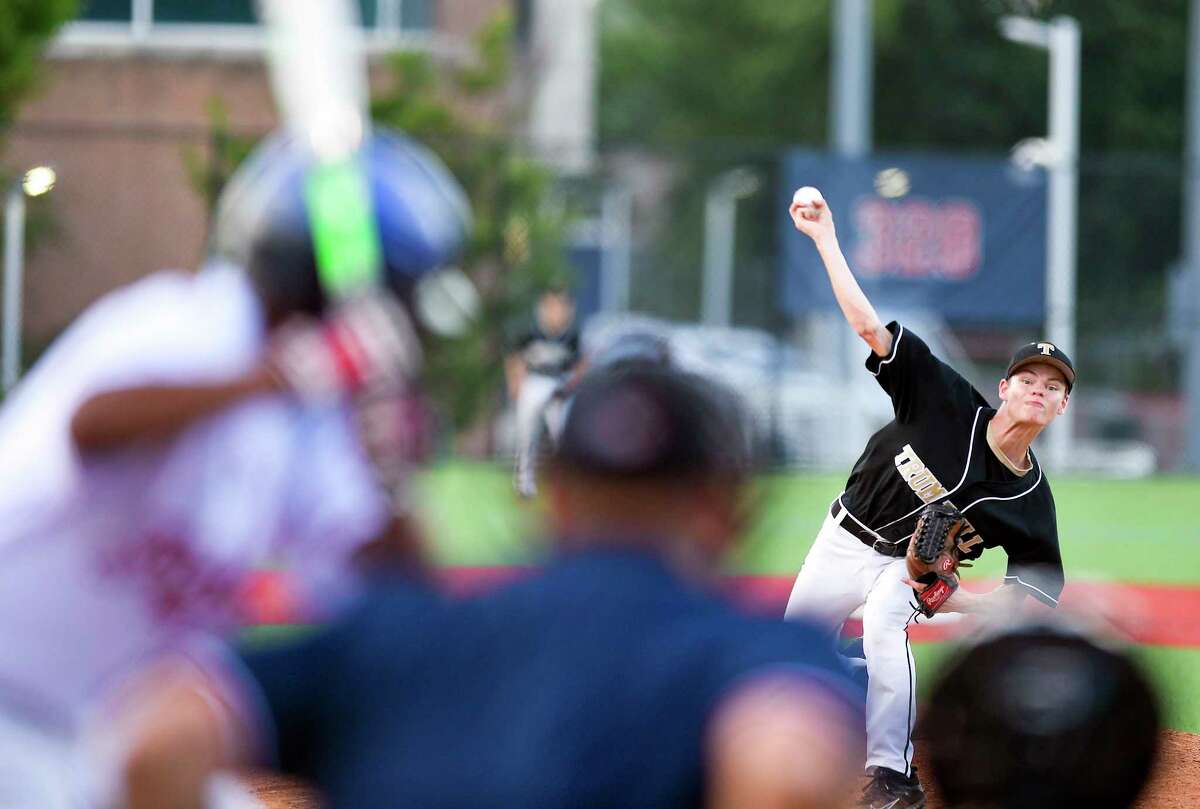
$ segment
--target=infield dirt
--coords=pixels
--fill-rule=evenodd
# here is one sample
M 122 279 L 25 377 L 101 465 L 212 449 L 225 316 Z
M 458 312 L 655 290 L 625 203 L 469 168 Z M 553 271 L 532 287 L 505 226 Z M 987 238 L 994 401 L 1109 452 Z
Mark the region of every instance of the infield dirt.
M 1146 792 L 1136 805 L 1136 809 L 1192 809 L 1200 804 L 1200 735 L 1168 730 L 1163 733 L 1159 759 L 1154 776 Z M 321 805 L 318 796 L 299 782 L 269 774 L 255 774 L 248 777 L 253 790 L 269 809 L 318 809 Z M 927 809 L 945 809 L 935 786 L 926 780 L 928 795 Z M 919 769 L 929 772 L 918 747 L 915 763 Z

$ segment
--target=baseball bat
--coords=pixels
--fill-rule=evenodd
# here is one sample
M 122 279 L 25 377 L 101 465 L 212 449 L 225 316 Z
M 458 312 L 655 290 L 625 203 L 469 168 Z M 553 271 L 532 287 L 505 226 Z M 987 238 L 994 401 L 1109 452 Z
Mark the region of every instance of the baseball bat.
M 285 129 L 311 153 L 311 166 L 306 175 L 304 192 L 320 284 L 332 300 L 344 299 L 381 282 L 381 244 L 360 150 L 370 132 L 367 62 L 357 6 L 353 0 L 260 0 L 260 17 L 264 21 L 268 38 L 268 66 L 272 87 Z

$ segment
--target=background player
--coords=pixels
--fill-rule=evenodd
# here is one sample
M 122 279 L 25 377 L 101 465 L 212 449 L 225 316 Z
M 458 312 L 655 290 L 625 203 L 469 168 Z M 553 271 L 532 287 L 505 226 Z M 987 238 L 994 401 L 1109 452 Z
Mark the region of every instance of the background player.
M 547 407 L 558 388 L 572 375 L 580 361 L 580 335 L 575 323 L 575 307 L 569 292 L 565 287 L 553 287 L 543 292 L 538 299 L 532 319 L 515 341 L 515 351 L 507 358 L 505 369 L 509 397 L 516 405 L 515 443 L 516 451 L 514 486 L 520 496 L 529 497 L 536 493 L 535 475 L 537 440 L 545 418 L 554 420 L 553 413 L 547 413 Z M 558 432 L 560 422 L 546 424 L 552 432 Z
M 915 715 L 915 673 L 906 627 L 917 618 L 912 581 L 908 581 L 904 553 L 921 509 L 932 502 L 952 502 L 968 521 L 958 537 L 958 549 L 970 559 L 987 547 L 1003 546 L 1010 560 L 1003 587 L 981 595 L 959 588 L 942 609 L 963 612 L 1009 611 L 1027 595 L 1055 607 L 1063 582 L 1054 503 L 1044 472 L 1030 448 L 1031 441 L 1066 408 L 1075 377 L 1071 361 L 1050 342 L 1031 343 L 1017 351 L 999 385 L 1000 408 L 996 411 L 963 377 L 935 357 L 919 337 L 895 321 L 884 326 L 854 278 L 838 244 L 832 214 L 816 189 L 801 189 L 789 211 L 797 229 L 812 239 L 827 271 L 834 295 L 849 325 L 872 348 L 866 366 L 892 400 L 895 418 L 871 437 L 825 521 L 796 578 L 786 616 L 816 615 L 837 628 L 858 606 L 863 606 L 863 642 L 869 676 L 867 711 L 867 773 L 871 777 L 861 805 L 894 809 L 924 806 L 924 794 L 912 765 L 912 728 Z
M 553 451 L 570 408 L 575 390 L 585 374 L 594 370 L 609 369 L 646 364 L 667 368 L 672 362 L 672 352 L 668 338 L 646 331 L 623 332 L 587 349 L 572 372 L 561 381 L 543 407 L 542 428 L 534 431 L 527 449 L 529 460 L 519 477 L 519 493 L 524 497 L 532 497 L 538 492 L 538 477 L 544 474 L 543 459 Z
M 206 771 L 236 753 L 224 739 L 256 738 L 284 770 L 316 778 L 332 806 L 379 807 L 612 806 L 635 807 L 842 807 L 852 790 L 861 755 L 861 693 L 849 680 L 819 628 L 742 615 L 714 592 L 720 556 L 732 543 L 739 527 L 739 493 L 747 472 L 736 409 L 713 382 L 648 365 L 590 373 L 581 383 L 547 482 L 550 520 L 558 551 L 542 572 L 477 599 L 445 604 L 423 590 L 392 583 L 372 594 L 359 609 L 313 639 L 243 656 L 239 662 L 151 683 L 131 704 L 152 711 L 137 729 L 128 771 L 133 807 L 189 806 Z
M 378 538 L 412 548 L 406 503 L 392 458 L 368 455 L 354 430 L 352 402 L 381 386 L 396 405 L 408 402 L 421 350 L 401 304 L 385 293 L 330 308 L 317 282 L 303 199 L 304 153 L 284 139 L 267 143 L 230 184 L 220 215 L 221 228 L 241 228 L 246 270 L 216 259 L 198 273 L 161 272 L 99 300 L 75 322 L 36 365 L 0 413 L 0 737 L 0 804 L 44 809 L 74 804 L 79 772 L 72 747 L 90 702 L 122 671 L 195 632 L 230 628 L 238 623 L 238 595 L 246 574 L 268 561 L 289 561 L 301 581 L 328 603 L 353 588 L 350 557 Z M 387 284 L 403 299 L 417 277 L 453 257 L 466 224 L 461 192 L 434 158 L 411 141 L 378 133 L 363 154 L 382 241 Z M 393 440 L 372 450 L 402 451 L 407 442 Z
M 1098 644 L 1061 626 L 1035 624 L 1015 628 L 968 649 L 939 673 L 922 719 L 933 775 L 947 806 L 976 809 L 1057 809 L 1070 806 L 1121 809 L 1133 806 L 1151 774 L 1159 742 L 1161 710 L 1150 682 L 1126 652 Z

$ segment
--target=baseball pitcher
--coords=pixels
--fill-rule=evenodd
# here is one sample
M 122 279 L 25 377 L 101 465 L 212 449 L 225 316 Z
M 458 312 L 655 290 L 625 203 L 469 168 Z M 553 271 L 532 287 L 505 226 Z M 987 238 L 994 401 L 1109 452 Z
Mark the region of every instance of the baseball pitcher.
M 895 321 L 884 326 L 856 281 L 838 245 L 832 213 L 816 188 L 798 190 L 789 211 L 797 230 L 812 239 L 822 259 L 834 293 L 847 322 L 872 350 L 865 366 L 892 400 L 895 418 L 870 438 L 803 563 L 787 605 L 787 618 L 816 614 L 836 628 L 858 607 L 863 606 L 863 640 L 869 678 L 867 717 L 869 782 L 860 805 L 872 809 L 921 809 L 925 796 L 912 764 L 915 673 L 906 627 L 938 611 L 977 612 L 1011 609 L 1028 595 L 1053 608 L 1064 585 L 1054 503 L 1046 477 L 1029 445 L 1066 407 L 1076 378 L 1072 363 L 1062 351 L 1049 342 L 1030 343 L 1017 351 L 997 389 L 1002 406 L 996 409 L 956 371 L 936 358 L 918 336 Z M 1004 547 L 1010 563 L 1003 587 L 977 595 L 958 587 L 957 565 L 995 546 Z

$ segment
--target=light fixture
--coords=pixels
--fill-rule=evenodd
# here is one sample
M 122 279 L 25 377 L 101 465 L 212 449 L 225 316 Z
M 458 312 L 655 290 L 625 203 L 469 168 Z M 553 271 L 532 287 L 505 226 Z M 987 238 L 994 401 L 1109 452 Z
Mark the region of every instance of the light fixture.
M 57 178 L 55 170 L 48 166 L 37 166 L 30 169 L 25 173 L 22 184 L 23 192 L 31 197 L 41 196 L 53 189 Z

